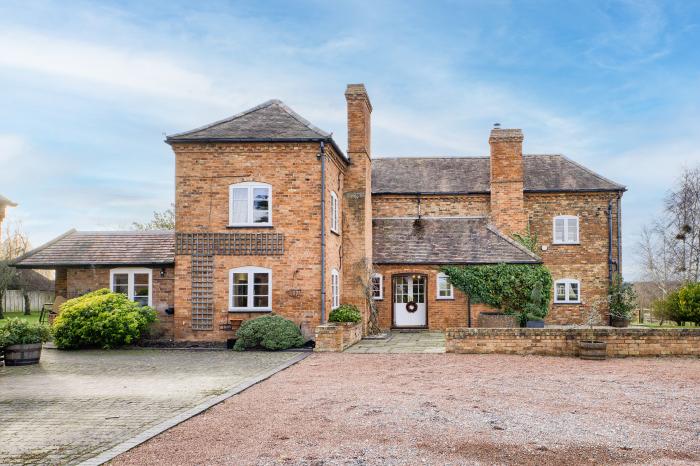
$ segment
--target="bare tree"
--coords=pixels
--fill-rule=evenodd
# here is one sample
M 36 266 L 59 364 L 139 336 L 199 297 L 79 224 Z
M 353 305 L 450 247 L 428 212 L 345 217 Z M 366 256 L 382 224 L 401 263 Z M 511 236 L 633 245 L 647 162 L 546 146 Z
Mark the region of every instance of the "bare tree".
M 3 307 L 5 294 L 7 290 L 16 288 L 21 290 L 24 301 L 24 314 L 30 315 L 30 303 L 27 285 L 15 268 L 9 265 L 12 260 L 26 253 L 32 248 L 28 238 L 24 233 L 20 222 L 15 223 L 7 225 L 3 237 L 5 238 L 0 244 L 0 319 L 4 317 Z
M 367 307 L 369 311 L 367 326 L 367 333 L 370 335 L 375 335 L 381 333 L 377 306 L 374 297 L 374 286 L 372 278 L 375 272 L 368 258 L 364 258 L 358 266 L 361 269 L 357 275 L 357 279 L 361 286 L 365 297 Z

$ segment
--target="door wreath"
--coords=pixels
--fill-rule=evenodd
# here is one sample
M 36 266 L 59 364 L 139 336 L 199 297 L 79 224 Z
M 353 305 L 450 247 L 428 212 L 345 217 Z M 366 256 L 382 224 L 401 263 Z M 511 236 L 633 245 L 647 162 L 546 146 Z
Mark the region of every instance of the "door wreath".
M 406 311 L 410 313 L 412 313 L 416 312 L 418 308 L 417 304 L 413 301 L 411 301 L 406 304 Z

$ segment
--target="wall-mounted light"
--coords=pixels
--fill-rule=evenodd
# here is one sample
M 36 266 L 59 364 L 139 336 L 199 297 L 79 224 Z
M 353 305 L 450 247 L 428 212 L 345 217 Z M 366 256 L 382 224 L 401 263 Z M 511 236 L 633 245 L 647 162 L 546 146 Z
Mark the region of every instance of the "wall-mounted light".
M 160 271 L 160 276 L 161 278 L 165 277 L 166 273 L 166 269 L 165 268 L 161 268 Z

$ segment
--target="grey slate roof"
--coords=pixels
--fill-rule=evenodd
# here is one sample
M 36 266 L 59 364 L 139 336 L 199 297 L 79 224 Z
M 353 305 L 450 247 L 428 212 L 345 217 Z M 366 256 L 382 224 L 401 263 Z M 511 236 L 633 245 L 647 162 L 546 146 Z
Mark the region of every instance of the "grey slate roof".
M 167 136 L 166 142 L 244 142 L 277 141 L 281 142 L 298 141 L 326 141 L 332 144 L 338 153 L 344 158 L 345 156 L 332 139 L 332 134 L 319 129 L 294 111 L 279 100 L 273 99 L 236 115 L 193 130 Z
M 175 233 L 171 231 L 108 231 L 82 232 L 71 230 L 44 245 L 27 253 L 16 260 L 14 266 L 21 268 L 54 268 L 60 266 L 117 266 L 140 265 L 165 265 L 174 264 L 175 250 Z
M 490 189 L 490 159 L 486 157 L 404 158 L 376 158 L 372 160 L 372 194 L 395 193 L 488 193 Z M 562 155 L 524 155 L 524 191 L 529 192 L 566 192 L 589 191 L 622 191 L 626 188 L 599 175 Z
M 490 225 L 485 217 L 425 217 L 419 221 L 415 218 L 379 218 L 373 220 L 373 262 L 381 264 L 415 264 L 419 263 L 432 264 L 477 264 L 510 263 L 540 263 L 541 259 L 519 244 L 503 235 Z

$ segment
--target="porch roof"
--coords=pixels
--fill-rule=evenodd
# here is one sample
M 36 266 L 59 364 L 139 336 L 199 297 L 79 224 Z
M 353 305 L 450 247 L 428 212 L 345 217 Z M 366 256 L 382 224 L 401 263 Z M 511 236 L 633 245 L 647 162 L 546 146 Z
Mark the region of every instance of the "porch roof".
M 404 217 L 400 218 L 378 218 L 373 220 L 373 262 L 380 264 L 483 264 L 510 263 L 540 263 L 541 259 L 523 246 L 499 232 L 494 226 L 490 225 L 485 217 L 444 217 L 416 218 Z

